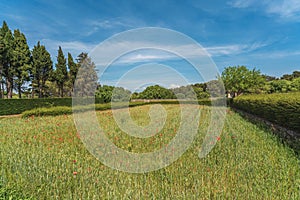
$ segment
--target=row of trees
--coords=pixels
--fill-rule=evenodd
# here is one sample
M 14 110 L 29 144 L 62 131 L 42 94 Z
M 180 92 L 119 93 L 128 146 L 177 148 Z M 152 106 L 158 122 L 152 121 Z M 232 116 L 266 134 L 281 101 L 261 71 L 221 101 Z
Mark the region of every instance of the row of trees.
M 226 92 L 229 97 L 233 97 L 238 96 L 245 93 L 270 93 L 283 92 L 300 91 L 300 71 L 295 71 L 291 74 L 286 74 L 279 78 L 274 77 L 266 75 L 262 75 L 260 71 L 255 69 L 250 70 L 243 66 L 235 66 L 233 67 L 228 67 L 224 69 L 220 78 L 221 78 L 223 82 L 226 89 Z
M 73 87 L 77 72 L 87 54 L 83 53 L 79 55 L 75 63 L 72 56 L 69 52 L 66 59 L 61 47 L 58 48 L 57 62 L 54 69 L 50 54 L 46 49 L 47 48 L 38 41 L 31 51 L 30 50 L 25 35 L 17 29 L 12 32 L 5 21 L 4 21 L 0 31 L 0 98 L 12 98 L 14 90 L 18 92 L 19 98 L 22 98 L 22 94 L 24 94 L 28 97 L 34 98 L 35 96 L 39 97 L 56 96 L 62 97 L 66 95 L 70 95 Z

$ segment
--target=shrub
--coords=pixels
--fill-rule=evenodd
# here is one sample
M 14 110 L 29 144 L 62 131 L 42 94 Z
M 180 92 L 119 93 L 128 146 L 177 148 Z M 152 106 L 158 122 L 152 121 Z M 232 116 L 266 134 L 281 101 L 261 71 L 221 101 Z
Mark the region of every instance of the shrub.
M 299 121 L 300 117 L 300 92 L 293 93 L 282 93 L 270 94 L 250 95 L 242 96 L 238 97 L 233 100 L 233 107 L 243 110 L 247 112 L 261 117 L 267 120 L 275 123 L 282 126 L 295 131 L 300 132 L 300 125 Z

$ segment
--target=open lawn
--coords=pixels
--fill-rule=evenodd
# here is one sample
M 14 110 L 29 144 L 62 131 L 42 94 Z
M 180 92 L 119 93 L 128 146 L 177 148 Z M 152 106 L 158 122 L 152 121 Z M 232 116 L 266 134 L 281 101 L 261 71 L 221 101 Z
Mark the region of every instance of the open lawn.
M 0 118 L 0 199 L 11 197 L 15 199 L 25 198 L 40 199 L 300 199 L 300 161 L 293 151 L 284 145 L 268 130 L 259 125 L 252 124 L 229 109 L 227 113 L 224 129 L 215 146 L 208 156 L 202 159 L 197 158 L 209 122 L 210 112 L 210 107 L 200 105 L 201 113 L 199 132 L 192 145 L 180 158 L 168 167 L 152 172 L 141 174 L 127 173 L 111 169 L 100 162 L 88 152 L 80 139 L 75 127 L 72 115 L 23 118 Z M 111 110 L 96 112 L 101 126 L 106 132 L 108 138 L 118 146 L 128 151 L 139 153 L 157 150 L 166 144 L 174 137 L 179 125 L 179 105 L 163 105 L 167 111 L 167 120 L 163 130 L 157 132 L 155 136 L 145 139 L 128 136 L 119 129 L 114 120 Z M 147 125 L 150 119 L 148 115 L 150 105 L 130 108 L 132 118 L 140 125 Z

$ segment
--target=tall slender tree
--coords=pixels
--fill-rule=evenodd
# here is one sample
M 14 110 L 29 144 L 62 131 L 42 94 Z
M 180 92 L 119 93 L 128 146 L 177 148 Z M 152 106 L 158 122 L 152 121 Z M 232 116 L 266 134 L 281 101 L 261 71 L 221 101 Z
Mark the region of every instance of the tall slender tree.
M 72 53 L 68 53 L 68 64 L 69 76 L 69 80 L 70 92 L 73 92 L 73 89 L 77 74 L 79 68 L 79 64 L 75 63 L 71 54 Z
M 61 46 L 59 46 L 57 60 L 56 67 L 54 75 L 54 78 L 57 84 L 59 91 L 60 98 L 64 96 L 64 86 L 66 83 L 68 79 L 68 74 L 66 64 L 66 59 L 64 56 Z
M 32 90 L 32 96 L 34 96 L 34 92 L 37 91 L 38 93 L 39 98 L 45 97 L 44 96 L 46 87 L 46 82 L 50 77 L 53 72 L 53 64 L 49 53 L 46 49 L 44 45 L 40 45 L 39 41 L 36 46 L 34 46 L 32 53 L 32 71 L 31 69 L 32 85 L 33 89 Z
M 3 78 L 5 79 L 5 83 L 7 92 L 7 98 L 12 98 L 13 86 L 13 69 L 12 65 L 13 49 L 13 44 L 14 39 L 11 31 L 8 26 L 6 22 L 4 20 L 2 27 L 0 31 L 0 33 L 2 40 L 2 54 L 0 62 L 2 73 Z
M 4 94 L 3 89 L 4 91 L 3 84 L 3 79 L 2 75 L 3 69 L 3 64 L 2 59 L 3 61 L 4 47 L 4 39 L 1 33 L 1 28 L 0 31 L 0 98 L 3 98 Z
M 25 81 L 29 81 L 29 74 L 31 66 L 30 63 L 30 52 L 25 35 L 21 33 L 18 29 L 14 31 L 14 35 L 13 56 L 13 62 L 12 62 L 14 73 L 15 78 L 14 82 L 15 82 L 19 97 L 20 99 L 21 97 L 22 89 L 22 85 L 23 85 Z

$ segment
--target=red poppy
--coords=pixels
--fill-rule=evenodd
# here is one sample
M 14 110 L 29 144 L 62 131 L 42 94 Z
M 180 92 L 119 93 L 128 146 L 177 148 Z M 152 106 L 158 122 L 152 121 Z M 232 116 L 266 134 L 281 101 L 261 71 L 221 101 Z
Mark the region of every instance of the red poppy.
M 74 170 L 73 175 L 77 175 L 79 173 L 75 171 Z

